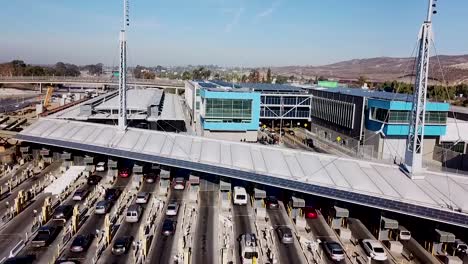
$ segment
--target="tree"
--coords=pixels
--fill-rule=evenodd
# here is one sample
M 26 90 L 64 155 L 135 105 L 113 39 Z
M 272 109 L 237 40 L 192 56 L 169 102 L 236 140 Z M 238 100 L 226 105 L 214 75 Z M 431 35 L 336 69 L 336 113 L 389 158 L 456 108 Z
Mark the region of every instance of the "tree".
M 268 68 L 266 77 L 266 81 L 267 83 L 271 83 L 272 81 L 271 74 L 271 70 L 272 69 Z
M 362 87 L 366 84 L 368 80 L 365 76 L 361 75 L 361 77 L 360 75 L 357 82 L 360 87 Z
M 288 77 L 280 75 L 276 76 L 276 82 L 274 83 L 278 84 L 282 84 L 287 83 L 288 79 Z
M 261 79 L 260 81 L 260 74 L 258 69 L 252 69 L 250 73 L 249 74 L 248 81 L 252 83 L 260 83 Z
M 185 80 L 191 80 L 192 78 L 192 74 L 190 72 L 186 71 L 184 71 L 182 75 L 182 79 Z
M 244 73 L 241 78 L 241 82 L 243 83 L 247 82 L 248 78 Z

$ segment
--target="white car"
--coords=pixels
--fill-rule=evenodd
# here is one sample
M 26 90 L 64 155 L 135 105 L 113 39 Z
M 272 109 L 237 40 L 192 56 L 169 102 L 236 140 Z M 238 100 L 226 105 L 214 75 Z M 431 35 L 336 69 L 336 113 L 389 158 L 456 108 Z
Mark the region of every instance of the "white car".
M 174 179 L 174 189 L 177 190 L 184 190 L 185 188 L 185 179 L 181 177 L 179 177 Z
M 366 252 L 371 258 L 375 260 L 382 261 L 387 260 L 387 255 L 382 245 L 379 241 L 370 239 L 365 239 L 361 242 Z
M 106 163 L 104 162 L 99 162 L 96 166 L 96 171 L 105 171 L 105 167 Z
M 137 204 L 146 204 L 148 202 L 150 194 L 146 192 L 140 192 L 139 194 L 138 192 L 135 202 Z
M 179 206 L 179 204 L 175 202 L 168 204 L 166 212 L 167 217 L 168 216 L 176 216 L 178 212 Z

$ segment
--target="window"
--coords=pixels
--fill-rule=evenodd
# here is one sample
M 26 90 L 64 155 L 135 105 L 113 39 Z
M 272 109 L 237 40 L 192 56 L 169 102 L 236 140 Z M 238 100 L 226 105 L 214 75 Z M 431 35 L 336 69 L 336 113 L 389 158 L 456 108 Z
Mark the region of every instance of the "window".
M 371 118 L 375 120 L 388 123 L 401 124 L 401 123 L 405 124 L 409 124 L 411 119 L 411 112 L 409 111 L 394 110 L 390 110 L 378 108 L 371 108 Z M 447 112 L 435 111 L 427 111 L 425 114 L 425 120 L 427 124 L 445 124 L 447 120 Z
M 206 101 L 206 106 L 205 119 L 212 119 L 225 120 L 229 122 L 240 123 L 250 122 L 252 118 L 252 100 L 242 99 L 212 99 L 208 98 Z
M 355 104 L 326 98 L 317 97 L 313 97 L 311 107 L 311 115 L 317 118 L 319 118 L 335 124 L 353 129 L 354 127 L 354 120 Z
M 200 89 L 196 89 L 196 95 L 197 97 L 200 96 Z
M 199 110 L 200 108 L 200 103 L 198 100 L 196 103 L 196 110 Z

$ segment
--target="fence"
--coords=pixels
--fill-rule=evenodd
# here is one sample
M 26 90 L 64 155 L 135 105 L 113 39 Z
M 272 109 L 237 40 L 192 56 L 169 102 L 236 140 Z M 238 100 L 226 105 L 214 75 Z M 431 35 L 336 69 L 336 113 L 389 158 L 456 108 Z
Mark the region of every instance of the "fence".
M 448 149 L 444 148 L 437 144 L 434 148 L 433 157 L 432 155 L 433 160 L 440 162 L 444 168 L 441 170 L 456 173 L 466 173 L 468 170 L 468 155 Z

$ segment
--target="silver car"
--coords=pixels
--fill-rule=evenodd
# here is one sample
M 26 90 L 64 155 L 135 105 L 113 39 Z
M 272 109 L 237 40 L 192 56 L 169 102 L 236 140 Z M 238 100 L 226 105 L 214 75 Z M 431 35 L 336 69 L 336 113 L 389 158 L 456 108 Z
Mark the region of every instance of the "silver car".
M 136 198 L 135 203 L 140 204 L 144 204 L 148 203 L 149 198 L 150 194 L 146 192 L 142 192 L 138 193 Z
M 284 244 L 290 244 L 294 242 L 292 232 L 290 228 L 285 226 L 282 226 L 277 228 L 277 232 L 281 242 Z
M 97 203 L 95 209 L 95 214 L 100 215 L 108 213 L 110 209 L 111 205 L 111 203 L 110 202 L 106 200 L 102 200 Z

